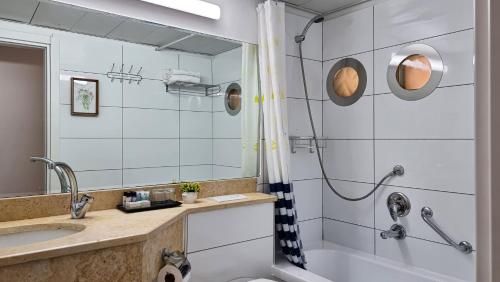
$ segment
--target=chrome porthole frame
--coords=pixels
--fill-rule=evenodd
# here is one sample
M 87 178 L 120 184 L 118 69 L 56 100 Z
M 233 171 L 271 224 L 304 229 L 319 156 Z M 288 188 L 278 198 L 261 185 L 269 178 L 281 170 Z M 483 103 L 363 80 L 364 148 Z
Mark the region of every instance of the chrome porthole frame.
M 367 83 L 367 74 L 365 69 L 362 63 L 356 59 L 352 58 L 344 58 L 339 61 L 331 68 L 327 77 L 326 87 L 329 98 L 336 104 L 340 106 L 349 106 L 353 104 L 361 98 L 365 91 Z M 336 92 L 334 88 L 334 80 L 336 75 L 339 70 L 346 67 L 350 67 L 354 69 L 357 73 L 359 81 L 358 86 L 355 91 L 351 96 L 347 97 L 339 96 Z
M 441 56 L 433 47 L 423 44 L 413 44 L 403 48 L 395 54 L 392 57 L 387 70 L 387 82 L 392 93 L 399 98 L 408 101 L 416 101 L 429 96 L 439 85 L 443 76 L 444 66 Z M 431 74 L 429 79 L 423 87 L 413 90 L 408 90 L 402 87 L 398 81 L 397 76 L 398 69 L 401 63 L 409 57 L 415 55 L 421 55 L 427 58 L 431 67 Z
M 241 100 L 241 86 L 237 83 L 231 83 L 226 89 L 225 93 L 224 102 L 224 103 L 227 113 L 233 116 L 237 115 L 241 110 L 241 102 L 238 108 L 234 109 L 231 108 L 229 104 L 229 96 L 231 92 L 231 91 L 236 90 L 239 94 Z

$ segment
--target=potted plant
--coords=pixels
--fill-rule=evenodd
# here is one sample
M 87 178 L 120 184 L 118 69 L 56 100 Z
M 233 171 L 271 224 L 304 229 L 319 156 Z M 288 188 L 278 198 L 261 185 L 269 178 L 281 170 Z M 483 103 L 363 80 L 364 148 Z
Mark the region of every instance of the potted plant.
M 195 182 L 187 182 L 181 184 L 181 189 L 183 202 L 187 204 L 191 204 L 195 202 L 198 196 L 198 192 L 200 192 L 200 184 Z

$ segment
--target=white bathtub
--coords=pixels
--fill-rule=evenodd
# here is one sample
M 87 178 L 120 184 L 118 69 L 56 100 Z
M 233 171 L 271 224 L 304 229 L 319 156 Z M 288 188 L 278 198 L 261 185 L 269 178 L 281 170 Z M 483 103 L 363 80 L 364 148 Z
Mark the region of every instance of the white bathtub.
M 362 252 L 343 247 L 327 242 L 320 243 L 320 248 L 316 248 L 305 251 L 307 262 L 307 271 L 294 266 L 285 261 L 278 261 L 273 267 L 273 275 L 278 278 L 288 282 L 438 282 L 464 282 L 463 280 L 441 275 L 419 268 L 413 267 L 394 261 L 378 257 Z

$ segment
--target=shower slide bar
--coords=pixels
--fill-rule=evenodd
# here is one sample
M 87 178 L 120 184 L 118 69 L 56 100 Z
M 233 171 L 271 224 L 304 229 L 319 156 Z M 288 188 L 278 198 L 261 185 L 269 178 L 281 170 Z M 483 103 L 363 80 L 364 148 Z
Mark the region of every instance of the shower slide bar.
M 421 216 L 424 221 L 425 222 L 448 243 L 453 247 L 458 250 L 462 252 L 462 253 L 469 254 L 471 253 L 473 249 L 471 244 L 470 243 L 466 241 L 462 241 L 459 243 L 456 242 L 440 229 L 438 225 L 432 220 L 433 214 L 433 210 L 429 207 L 423 207 L 421 211 Z
M 304 148 L 309 149 L 309 153 L 314 153 L 315 146 L 314 143 L 314 137 L 310 136 L 290 136 L 290 145 L 291 153 L 295 153 L 297 152 L 296 148 Z M 318 142 L 319 148 L 326 148 L 326 138 L 318 138 Z

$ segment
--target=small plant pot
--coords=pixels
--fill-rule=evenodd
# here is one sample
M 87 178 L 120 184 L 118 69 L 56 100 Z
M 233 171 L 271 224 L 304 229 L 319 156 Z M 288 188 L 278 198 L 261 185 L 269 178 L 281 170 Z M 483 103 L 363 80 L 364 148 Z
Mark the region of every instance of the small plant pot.
M 187 204 L 191 204 L 195 203 L 197 198 L 198 198 L 198 193 L 196 192 L 183 192 L 182 195 L 183 203 Z

